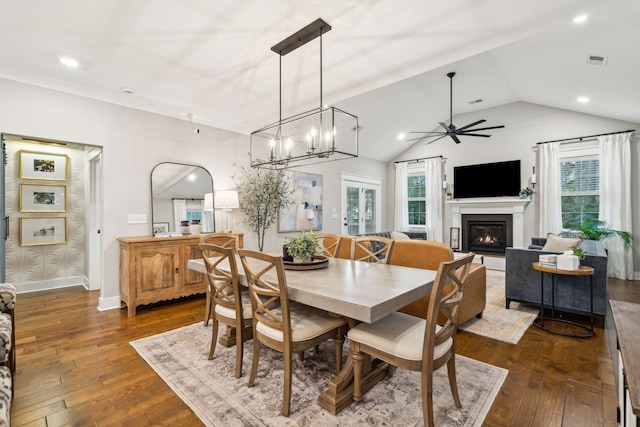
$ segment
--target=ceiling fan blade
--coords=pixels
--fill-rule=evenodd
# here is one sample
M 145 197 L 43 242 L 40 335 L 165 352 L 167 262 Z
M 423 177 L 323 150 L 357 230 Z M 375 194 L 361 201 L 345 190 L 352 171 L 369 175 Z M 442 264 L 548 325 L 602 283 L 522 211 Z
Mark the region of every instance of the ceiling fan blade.
M 447 134 L 444 134 L 439 137 L 427 142 L 427 143 L 424 144 L 427 145 L 428 145 L 441 139 L 447 136 Z
M 482 134 L 468 133 L 462 133 L 458 135 L 467 136 L 484 137 L 490 137 L 491 135 Z
M 432 134 L 439 135 L 443 133 L 444 132 L 438 131 L 440 132 L 426 131 L 410 131 L 407 133 L 414 134 L 412 133 L 428 134 Z
M 485 119 L 482 119 L 480 120 L 457 129 L 456 131 L 459 132 L 464 130 L 482 123 L 486 121 Z
M 439 125 L 446 130 L 447 133 L 452 133 L 452 131 L 450 127 L 444 123 L 443 122 L 439 122 Z
M 472 129 L 468 129 L 468 131 L 473 132 L 485 130 L 497 129 L 506 127 L 503 125 L 498 125 L 500 126 L 495 126 L 480 128 Z
M 461 142 L 455 134 L 449 134 L 449 136 L 453 139 L 456 144 L 460 144 Z
M 432 135 L 424 135 L 417 137 L 409 139 L 405 139 L 405 142 L 419 141 L 424 139 L 431 138 L 442 137 L 440 136 L 447 135 L 443 132 L 437 132 L 439 133 L 435 133 Z

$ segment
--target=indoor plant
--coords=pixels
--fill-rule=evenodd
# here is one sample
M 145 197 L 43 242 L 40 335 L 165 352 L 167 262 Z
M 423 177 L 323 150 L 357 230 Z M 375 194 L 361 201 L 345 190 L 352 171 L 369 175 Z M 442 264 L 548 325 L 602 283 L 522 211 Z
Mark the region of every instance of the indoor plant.
M 523 198 L 527 198 L 531 196 L 534 192 L 533 190 L 527 187 L 520 190 L 519 195 L 519 197 Z
M 602 220 L 587 220 L 585 221 L 571 226 L 571 230 L 564 234 L 579 237 L 585 240 L 592 240 L 601 241 L 615 235 L 619 236 L 622 240 L 626 251 L 631 248 L 632 240 L 632 236 L 630 232 L 611 229 L 611 225 Z
M 321 248 L 319 241 L 311 230 L 307 232 L 302 232 L 297 236 L 285 239 L 284 245 L 286 248 L 289 255 L 293 257 L 296 262 L 307 262 L 311 261 Z
M 232 177 L 237 188 L 240 208 L 244 214 L 244 222 L 257 234 L 259 251 L 263 251 L 265 233 L 276 221 L 279 211 L 288 207 L 292 202 L 292 190 L 285 175 L 273 170 L 253 168 L 247 169 L 242 167 L 239 174 Z

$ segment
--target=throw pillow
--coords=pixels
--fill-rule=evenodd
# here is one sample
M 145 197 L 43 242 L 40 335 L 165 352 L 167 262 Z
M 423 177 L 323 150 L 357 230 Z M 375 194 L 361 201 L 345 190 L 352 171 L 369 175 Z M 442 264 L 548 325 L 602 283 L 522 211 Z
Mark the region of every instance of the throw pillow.
M 391 239 L 396 240 L 410 240 L 410 238 L 408 235 L 401 232 L 391 231 L 390 235 Z
M 548 233 L 546 242 L 541 251 L 562 252 L 570 250 L 574 247 L 579 247 L 581 242 L 580 238 L 571 238 L 558 236 L 552 233 Z

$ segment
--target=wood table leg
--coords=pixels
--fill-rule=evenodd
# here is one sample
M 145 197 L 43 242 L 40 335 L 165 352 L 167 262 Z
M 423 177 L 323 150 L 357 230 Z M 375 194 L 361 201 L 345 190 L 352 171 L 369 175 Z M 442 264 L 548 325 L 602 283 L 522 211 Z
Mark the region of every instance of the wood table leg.
M 218 343 L 225 347 L 230 347 L 235 346 L 236 328 L 226 325 L 226 333 L 219 337 Z M 250 324 L 249 327 L 245 327 L 243 334 L 243 342 L 253 338 L 253 330 Z
M 319 406 L 335 415 L 353 402 L 354 361 L 352 352 L 350 348 L 346 361 L 338 374 L 329 382 L 327 390 L 318 397 L 318 402 Z M 362 372 L 361 389 L 363 394 L 384 378 L 388 374 L 389 364 L 376 359 L 372 359 L 370 355 L 364 354 L 362 365 Z

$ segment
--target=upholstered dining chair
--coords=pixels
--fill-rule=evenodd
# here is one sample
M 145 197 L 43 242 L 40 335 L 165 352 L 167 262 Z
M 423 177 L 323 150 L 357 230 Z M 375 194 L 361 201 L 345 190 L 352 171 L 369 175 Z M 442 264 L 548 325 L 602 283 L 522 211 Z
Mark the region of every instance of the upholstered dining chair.
M 235 235 L 223 233 L 206 233 L 200 235 L 199 242 L 202 243 L 210 244 L 222 247 L 232 248 L 236 251 L 236 239 Z M 206 304 L 205 311 L 204 326 L 207 326 L 212 314 L 212 296 L 209 285 L 206 288 Z
M 319 241 L 321 245 L 322 255 L 333 258 L 335 258 L 339 252 L 344 238 L 340 235 L 328 233 L 319 233 L 315 235 Z
M 354 402 L 360 402 L 362 395 L 362 377 L 364 353 L 400 368 L 421 372 L 422 407 L 425 426 L 434 426 L 433 411 L 432 380 L 434 371 L 446 364 L 452 396 L 457 407 L 461 407 L 457 386 L 455 367 L 455 346 L 459 305 L 474 253 L 470 254 L 460 259 L 441 263 L 438 268 L 425 319 L 396 311 L 385 318 L 371 324 L 361 323 L 348 332 L 354 364 Z M 446 322 L 440 326 L 437 321 L 439 313 L 445 314 Z
M 394 240 L 379 236 L 363 236 L 359 237 L 352 237 L 351 244 L 351 260 L 364 261 L 374 263 L 386 263 L 392 252 Z
M 333 338 L 335 342 L 337 372 L 342 368 L 342 348 L 347 325 L 345 319 L 331 315 L 324 311 L 288 300 L 287 284 L 282 257 L 244 249 L 237 250 L 245 272 L 253 311 L 253 330 L 254 346 L 252 368 L 248 384 L 249 388 L 254 385 L 258 368 L 261 343 L 272 349 L 284 353 L 284 389 L 282 415 L 289 416 L 290 410 L 292 378 L 292 353 L 308 350 L 329 339 Z
M 252 325 L 252 311 L 247 292 L 241 292 L 234 249 L 208 244 L 200 243 L 200 248 L 207 272 L 206 276 L 211 297 L 211 304 L 213 313 L 212 326 L 212 340 L 208 360 L 213 359 L 217 343 L 219 323 L 224 324 L 235 332 L 236 350 L 236 365 L 235 376 L 238 378 L 242 376 L 243 346 L 244 340 L 251 337 Z M 220 269 L 222 265 L 226 266 L 224 270 Z

